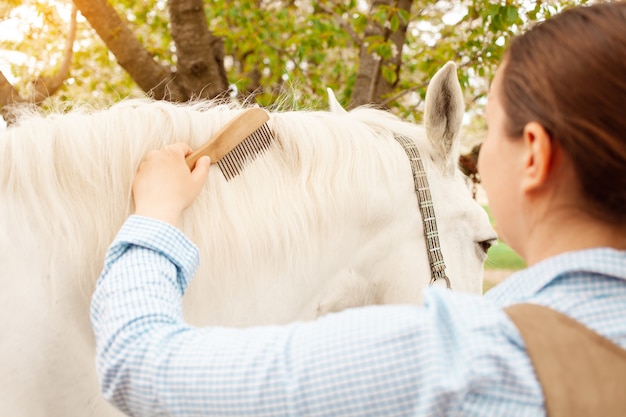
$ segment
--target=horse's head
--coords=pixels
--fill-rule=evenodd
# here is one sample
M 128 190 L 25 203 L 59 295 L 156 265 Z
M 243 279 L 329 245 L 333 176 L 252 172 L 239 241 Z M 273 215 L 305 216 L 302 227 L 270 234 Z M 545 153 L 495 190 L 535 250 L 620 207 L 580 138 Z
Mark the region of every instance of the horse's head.
M 448 62 L 432 79 L 427 89 L 424 118 L 425 130 L 432 149 L 431 158 L 437 168 L 429 171 L 429 176 L 444 258 L 450 259 L 446 263 L 448 273 L 451 279 L 458 281 L 455 289 L 476 293 L 482 293 L 482 281 L 462 278 L 483 268 L 487 251 L 497 238 L 485 211 L 472 197 L 467 188 L 468 180 L 458 168 L 460 132 L 464 110 L 464 102 L 454 63 Z
M 484 209 L 472 198 L 467 186 L 468 180 L 458 168 L 460 132 L 464 110 L 464 102 L 461 88 L 456 73 L 456 64 L 449 62 L 435 74 L 427 89 L 424 119 L 426 144 L 420 142 L 421 137 L 414 137 L 420 148 L 421 157 L 426 166 L 429 189 L 433 201 L 437 232 L 437 236 L 441 246 L 447 275 L 454 290 L 475 293 L 482 293 L 482 280 L 475 278 L 482 273 L 487 251 L 496 238 L 496 234 L 490 225 L 488 217 Z M 348 114 L 336 99 L 332 90 L 328 89 L 330 111 L 337 114 Z M 445 285 L 445 281 L 440 281 L 435 284 Z

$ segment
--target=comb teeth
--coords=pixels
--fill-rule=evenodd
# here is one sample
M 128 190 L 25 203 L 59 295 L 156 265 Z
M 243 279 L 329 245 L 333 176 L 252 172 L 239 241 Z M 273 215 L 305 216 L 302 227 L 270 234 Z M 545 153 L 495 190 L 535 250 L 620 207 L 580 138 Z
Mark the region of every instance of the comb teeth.
M 220 159 L 217 164 L 227 181 L 233 178 L 239 174 L 247 162 L 255 158 L 261 153 L 265 151 L 271 144 L 274 138 L 267 124 L 265 123 Z

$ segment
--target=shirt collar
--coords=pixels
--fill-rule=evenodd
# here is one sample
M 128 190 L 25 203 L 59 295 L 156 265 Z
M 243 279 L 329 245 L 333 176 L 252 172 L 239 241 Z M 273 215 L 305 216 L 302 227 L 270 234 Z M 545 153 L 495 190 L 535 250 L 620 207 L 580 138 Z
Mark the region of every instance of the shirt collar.
M 621 251 L 610 248 L 596 248 L 569 252 L 549 258 L 523 270 L 513 274 L 486 293 L 485 297 L 499 304 L 508 304 L 518 299 L 526 299 L 531 296 L 538 293 L 545 287 L 557 278 L 570 272 L 585 272 L 626 280 L 626 251 Z

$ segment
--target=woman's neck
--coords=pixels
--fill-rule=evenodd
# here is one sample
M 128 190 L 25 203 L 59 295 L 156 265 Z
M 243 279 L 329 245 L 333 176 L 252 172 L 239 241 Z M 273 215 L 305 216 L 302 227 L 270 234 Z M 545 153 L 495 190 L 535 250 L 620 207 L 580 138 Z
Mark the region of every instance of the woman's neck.
M 609 247 L 621 250 L 626 250 L 626 227 L 604 222 L 580 210 L 569 209 L 553 210 L 549 215 L 545 216 L 537 221 L 529 228 L 525 246 L 522 250 L 522 254 L 528 265 L 533 265 L 545 259 L 562 253 L 598 247 Z

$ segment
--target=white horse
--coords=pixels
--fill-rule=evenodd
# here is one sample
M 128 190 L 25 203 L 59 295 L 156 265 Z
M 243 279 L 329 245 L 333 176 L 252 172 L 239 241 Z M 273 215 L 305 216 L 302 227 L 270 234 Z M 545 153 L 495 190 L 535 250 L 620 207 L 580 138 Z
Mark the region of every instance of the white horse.
M 423 226 L 409 161 L 394 135 L 412 138 L 420 151 L 432 194 L 442 252 L 453 290 L 480 293 L 486 248 L 495 235 L 482 208 L 472 200 L 465 180 L 456 165 L 463 104 L 454 64 L 449 63 L 434 77 L 428 90 L 425 128 L 401 121 L 387 112 L 366 108 L 320 112 L 297 111 L 271 113 L 268 123 L 276 139 L 269 149 L 249 162 L 238 176 L 228 181 L 214 165 L 203 193 L 183 215 L 180 228 L 200 247 L 201 265 L 183 303 L 187 321 L 196 325 L 247 326 L 312 319 L 328 312 L 373 303 L 420 303 L 422 290 L 431 279 Z M 29 117 L 0 134 L 0 416 L 15 417 L 59 416 L 68 417 L 118 416 L 122 415 L 100 397 L 95 373 L 93 337 L 89 319 L 89 302 L 108 246 L 126 217 L 132 212 L 131 183 L 141 158 L 150 150 L 181 140 L 196 148 L 242 109 L 210 103 L 177 105 L 165 102 L 127 101 L 102 111 L 81 111 Z

